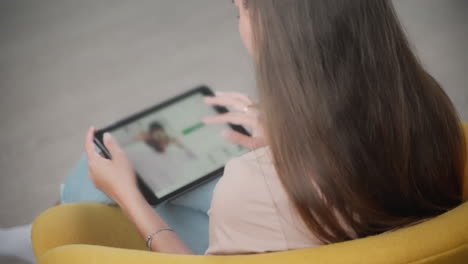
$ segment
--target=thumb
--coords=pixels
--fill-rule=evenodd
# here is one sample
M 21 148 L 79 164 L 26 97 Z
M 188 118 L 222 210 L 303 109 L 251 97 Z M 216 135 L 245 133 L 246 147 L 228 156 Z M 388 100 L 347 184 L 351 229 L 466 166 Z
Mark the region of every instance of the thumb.
M 103 136 L 103 139 L 105 147 L 107 148 L 111 155 L 113 159 L 119 158 L 123 153 L 123 151 L 118 144 L 111 135 L 111 134 L 106 132 Z
M 247 149 L 252 150 L 256 149 L 262 146 L 262 140 L 258 138 L 250 137 L 252 136 L 247 136 L 238 132 L 234 131 L 223 131 L 223 137 L 227 139 L 229 141 L 233 143 L 241 146 Z

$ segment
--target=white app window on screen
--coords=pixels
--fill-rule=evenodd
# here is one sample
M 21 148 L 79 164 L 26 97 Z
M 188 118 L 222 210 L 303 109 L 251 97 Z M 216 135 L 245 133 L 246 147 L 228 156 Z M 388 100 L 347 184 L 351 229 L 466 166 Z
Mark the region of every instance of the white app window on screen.
M 201 120 L 205 117 L 218 114 L 213 108 L 204 104 L 203 95 L 197 94 L 169 106 L 153 114 L 147 116 L 113 132 L 113 135 L 121 145 L 138 173 L 159 197 L 163 196 L 223 166 L 230 158 L 244 154 L 246 150 L 226 141 L 220 136 L 223 130 L 231 128 L 227 125 L 202 125 Z M 153 136 L 164 138 L 170 138 L 170 142 L 161 149 L 156 148 L 149 142 L 141 139 L 150 136 L 150 129 L 155 123 L 157 127 L 162 127 L 163 132 L 156 132 Z

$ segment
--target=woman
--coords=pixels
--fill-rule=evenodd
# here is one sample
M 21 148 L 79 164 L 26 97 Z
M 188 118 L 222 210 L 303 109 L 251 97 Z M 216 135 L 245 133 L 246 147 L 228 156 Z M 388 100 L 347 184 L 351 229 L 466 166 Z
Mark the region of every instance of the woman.
M 239 26 L 242 39 L 255 64 L 260 102 L 257 109 L 205 119 L 206 124 L 228 122 L 249 126 L 256 131 L 255 137 L 247 138 L 237 134 L 226 135 L 229 140 L 256 150 L 227 163 L 224 175 L 217 184 L 211 205 L 208 254 L 232 254 L 276 251 L 310 247 L 373 235 L 403 227 L 442 214 L 461 203 L 461 183 L 465 157 L 463 132 L 454 107 L 440 86 L 423 68 L 409 47 L 390 0 L 253 0 L 249 1 L 235 0 L 234 4 L 239 8 Z M 96 153 L 92 142 L 94 129 L 90 129 L 85 140 L 91 178 L 95 185 L 117 203 L 136 226 L 152 250 L 169 253 L 190 254 L 190 250 L 148 204 L 139 193 L 132 168 L 125 155 L 108 134 L 103 139 L 115 160 L 108 161 Z M 251 102 L 242 95 L 229 93 L 206 99 L 207 103 L 233 106 L 239 110 L 248 107 Z

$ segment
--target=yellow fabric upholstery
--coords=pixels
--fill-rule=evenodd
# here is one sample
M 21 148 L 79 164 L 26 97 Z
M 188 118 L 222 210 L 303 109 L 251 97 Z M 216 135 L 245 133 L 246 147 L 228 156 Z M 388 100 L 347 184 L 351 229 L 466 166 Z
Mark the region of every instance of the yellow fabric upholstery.
M 468 201 L 458 207 L 429 221 L 396 231 L 361 239 L 314 248 L 283 252 L 251 255 L 229 256 L 193 256 L 171 255 L 156 253 L 145 251 L 144 243 L 131 223 L 123 216 L 118 208 L 95 204 L 82 204 L 68 205 L 51 208 L 36 219 L 32 232 L 32 238 L 34 251 L 39 264 L 52 264 L 65 263 L 69 264 L 108 263 L 138 263 L 142 264 L 151 263 L 171 263 L 175 264 L 184 263 L 203 264 L 224 263 L 228 264 L 241 263 L 266 263 L 270 264 L 281 263 L 300 264 L 304 263 L 325 264 L 347 263 L 352 264 L 370 263 L 393 264 L 411 263 L 416 264 L 438 264 L 442 263 L 459 264 L 468 264 Z M 468 161 L 464 183 L 464 192 L 465 202 L 468 197 Z M 468 136 L 468 127 L 465 123 L 464 128 Z
M 31 235 L 34 242 L 34 252 L 36 256 L 40 256 L 50 249 L 64 245 L 75 244 L 84 244 L 133 249 L 146 250 L 145 243 L 134 226 L 121 212 L 117 207 L 104 206 L 99 204 L 80 204 L 78 205 L 65 205 L 49 209 L 36 219 Z

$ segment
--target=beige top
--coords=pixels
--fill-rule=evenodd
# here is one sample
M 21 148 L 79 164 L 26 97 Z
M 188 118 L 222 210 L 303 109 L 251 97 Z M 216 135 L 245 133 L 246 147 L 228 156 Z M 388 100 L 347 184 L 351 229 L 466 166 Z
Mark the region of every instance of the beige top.
M 205 254 L 221 255 L 226 254 L 242 254 L 281 251 L 318 246 L 322 244 L 307 228 L 294 209 L 288 198 L 286 193 L 274 168 L 269 148 L 261 148 L 234 159 L 227 163 L 224 174 L 215 187 L 211 208 L 208 213 L 210 218 L 209 229 L 209 247 Z

